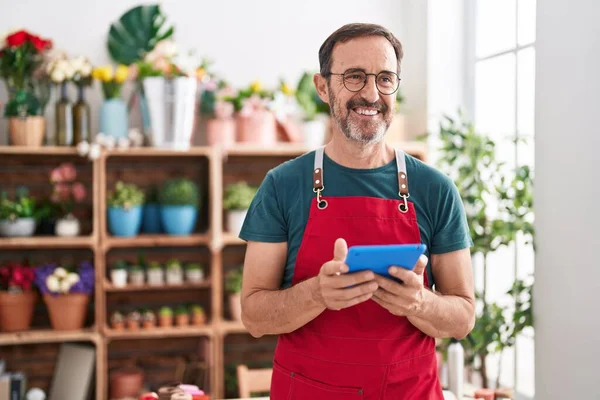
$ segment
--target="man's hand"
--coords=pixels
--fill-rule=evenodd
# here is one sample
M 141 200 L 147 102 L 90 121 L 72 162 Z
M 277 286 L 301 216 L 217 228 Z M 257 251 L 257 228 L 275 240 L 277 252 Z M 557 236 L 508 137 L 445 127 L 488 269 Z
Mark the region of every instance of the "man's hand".
M 334 255 L 333 259 L 325 263 L 321 268 L 318 277 L 318 291 L 317 295 L 321 303 L 327 308 L 333 310 L 338 310 L 359 304 L 371 298 L 378 287 L 375 281 L 375 274 L 370 271 L 363 271 L 355 273 L 347 274 L 348 266 L 344 263 L 348 252 L 347 244 L 344 239 L 337 239 L 334 248 Z
M 373 296 L 373 300 L 397 316 L 411 316 L 416 315 L 422 310 L 424 303 L 424 280 L 423 276 L 428 258 L 423 254 L 412 271 L 399 267 L 391 267 L 389 270 L 390 275 L 399 279 L 404 283 L 400 283 L 378 275 L 374 278 L 379 287 Z

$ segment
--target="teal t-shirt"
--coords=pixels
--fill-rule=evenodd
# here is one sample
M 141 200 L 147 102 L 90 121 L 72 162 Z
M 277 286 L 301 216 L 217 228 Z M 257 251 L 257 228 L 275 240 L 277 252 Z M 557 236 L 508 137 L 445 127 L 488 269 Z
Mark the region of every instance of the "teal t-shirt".
M 291 285 L 297 255 L 308 219 L 311 200 L 315 195 L 312 185 L 315 150 L 296 158 L 285 162 L 268 172 L 250 206 L 239 237 L 247 241 L 270 242 L 288 242 L 288 251 L 282 289 Z M 472 242 L 461 198 L 452 180 L 441 172 L 414 157 L 406 155 L 406 165 L 410 199 L 414 204 L 422 243 L 427 245 L 427 256 L 454 251 L 472 246 Z M 398 198 L 397 166 L 395 159 L 381 167 L 369 169 L 356 169 L 343 166 L 337 163 L 324 154 L 323 167 L 323 179 L 325 186 L 324 196 L 366 196 L 390 199 Z M 427 269 L 429 282 L 435 282 L 428 264 Z

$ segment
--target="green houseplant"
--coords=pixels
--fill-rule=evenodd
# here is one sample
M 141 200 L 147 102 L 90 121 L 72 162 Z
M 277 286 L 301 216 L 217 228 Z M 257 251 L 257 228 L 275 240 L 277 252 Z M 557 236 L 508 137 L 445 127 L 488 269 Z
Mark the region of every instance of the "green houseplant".
M 204 309 L 201 305 L 197 304 L 194 304 L 190 306 L 190 312 L 192 319 L 192 325 L 199 326 L 204 325 L 206 322 L 206 314 Z
M 461 194 L 465 207 L 469 229 L 474 245 L 472 249 L 473 256 L 480 256 L 482 260 L 483 291 L 476 293 L 477 305 L 476 323 L 469 340 L 464 342 L 467 363 L 473 365 L 480 376 L 483 385 L 487 387 L 490 382 L 487 365 L 489 355 L 497 354 L 500 367 L 503 350 L 513 346 L 518 335 L 527 327 L 532 327 L 533 319 L 531 303 L 533 286 L 532 279 L 516 280 L 506 294 L 511 306 L 503 306 L 504 302 L 490 302 L 487 295 L 488 256 L 503 246 L 507 246 L 521 240 L 525 243 L 533 243 L 533 176 L 528 166 L 521 166 L 515 169 L 509 168 L 496 159 L 496 143 L 488 137 L 477 132 L 474 126 L 459 113 L 459 120 L 446 116 L 440 124 L 440 146 L 441 154 L 438 165 L 441 170 L 448 171 Z M 500 371 L 499 366 L 495 384 L 499 387 Z
M 257 192 L 257 188 L 243 181 L 231 184 L 226 187 L 224 193 L 223 206 L 227 211 L 227 223 L 228 231 L 233 234 L 238 235 L 241 230 L 248 209 L 253 199 Z
M 229 307 L 230 315 L 233 319 L 237 321 L 241 321 L 241 294 L 242 286 L 243 270 L 242 265 L 231 270 L 226 274 L 225 287 L 226 290 L 229 295 Z
M 150 262 L 147 269 L 147 280 L 149 285 L 155 286 L 159 286 L 164 284 L 164 272 L 163 268 L 160 263 L 156 262 Z
M 198 216 L 198 209 L 200 205 L 200 193 L 198 185 L 186 178 L 179 178 L 169 180 L 164 183 L 158 195 L 160 206 L 161 220 L 166 233 L 170 235 L 188 235 L 192 233 L 195 227 Z
M 119 260 L 112 266 L 111 273 L 111 281 L 114 287 L 126 287 L 128 279 L 128 273 L 127 262 L 123 260 Z
M 190 322 L 190 317 L 187 306 L 181 305 L 176 307 L 175 312 L 176 325 L 180 327 L 188 326 Z
M 143 211 L 142 228 L 141 228 L 144 233 L 154 234 L 161 233 L 163 230 L 161 221 L 159 200 L 158 199 L 158 189 L 157 185 L 152 185 L 146 189 L 146 197 Z
M 143 266 L 139 264 L 134 264 L 129 267 L 129 279 L 131 284 L 134 285 L 143 285 L 145 282 L 145 274 Z
M 30 196 L 26 190 L 18 190 L 13 200 L 10 200 L 6 192 L 0 193 L 0 236 L 11 237 L 28 237 L 33 235 L 36 229 L 37 222 L 36 207 L 36 199 Z
M 167 306 L 164 306 L 160 308 L 159 313 L 159 326 L 162 327 L 171 327 L 173 324 L 173 309 Z
M 202 264 L 197 263 L 189 263 L 185 265 L 185 269 L 186 281 L 194 283 L 201 282 L 204 278 L 204 272 Z
M 108 223 L 110 232 L 115 236 L 130 237 L 135 236 L 139 233 L 141 225 L 142 209 L 145 199 L 145 193 L 136 185 L 131 183 L 127 184 L 119 180 L 115 186 L 116 190 L 109 192 L 107 200 L 108 206 Z
M 183 274 L 184 274 L 182 266 L 179 260 L 175 259 L 172 259 L 167 262 L 166 267 L 166 278 L 167 284 L 174 285 L 178 285 L 183 284 Z

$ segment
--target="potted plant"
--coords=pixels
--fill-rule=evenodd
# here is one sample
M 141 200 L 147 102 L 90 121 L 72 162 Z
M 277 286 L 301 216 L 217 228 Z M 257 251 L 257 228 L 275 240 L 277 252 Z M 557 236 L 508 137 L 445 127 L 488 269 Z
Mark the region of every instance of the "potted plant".
M 198 304 L 195 304 L 190 307 L 190 313 L 192 317 L 192 325 L 199 326 L 204 325 L 206 322 L 206 315 L 205 311 L 202 306 Z
M 227 211 L 227 227 L 229 232 L 235 235 L 239 235 L 249 207 L 257 191 L 256 187 L 251 186 L 245 182 L 241 181 L 227 186 L 224 193 L 223 206 Z
M 156 325 L 156 315 L 152 310 L 146 309 L 147 310 L 143 310 L 142 314 L 143 326 L 144 329 L 150 329 L 155 327 Z
M 147 189 L 146 194 L 146 200 L 144 205 L 143 214 L 142 231 L 145 233 L 154 234 L 162 232 L 162 226 L 160 214 L 160 207 L 158 199 L 158 189 L 156 185 L 152 185 Z
M 322 101 L 319 97 L 313 82 L 313 73 L 308 72 L 304 72 L 298 83 L 295 95 L 298 104 L 301 108 L 303 112 L 303 135 L 304 143 L 310 148 L 315 148 L 324 144 L 327 134 L 328 125 L 330 110 L 328 104 Z
M 130 330 L 138 330 L 140 327 L 142 319 L 141 313 L 137 310 L 133 310 L 128 313 L 127 318 L 127 329 Z
M 0 52 L 0 75 L 5 81 L 9 95 L 9 99 L 5 107 L 4 114 L 9 120 L 9 127 L 11 144 L 19 146 L 31 146 L 38 147 L 43 145 L 45 129 L 45 121 L 42 115 L 43 109 L 40 97 L 35 95 L 35 76 L 44 59 L 47 50 L 52 49 L 52 42 L 24 30 L 11 33 L 5 37 Z
M 115 190 L 108 193 L 108 222 L 110 233 L 116 236 L 127 237 L 136 236 L 139 232 L 141 226 L 142 208 L 145 198 L 145 194 L 134 184 L 128 184 L 118 181 L 115 186 Z
M 242 284 L 243 270 L 241 266 L 229 271 L 226 275 L 225 287 L 226 291 L 229 295 L 229 309 L 230 315 L 233 319 L 237 321 L 241 321 L 241 296 Z
M 15 263 L 13 264 L 7 264 L 0 267 L 0 331 L 9 332 L 21 331 L 29 329 L 32 321 L 34 306 L 38 297 L 32 286 L 35 275 L 34 270 L 26 263 L 21 264 Z
M 145 282 L 145 275 L 143 267 L 137 264 L 136 264 L 129 266 L 129 273 L 130 283 L 133 285 L 143 285 Z
M 162 327 L 171 327 L 173 324 L 173 311 L 170 307 L 164 306 L 160 308 L 159 313 L 159 326 Z
M 167 262 L 166 267 L 166 280 L 167 284 L 174 285 L 178 285 L 183 283 L 183 269 L 181 263 L 176 259 L 172 259 Z
M 190 319 L 189 315 L 188 310 L 185 306 L 181 305 L 176 307 L 175 311 L 176 325 L 180 327 L 187 326 L 189 325 L 189 321 Z
M 125 319 L 124 315 L 120 312 L 118 311 L 114 311 L 111 315 L 110 321 L 111 323 L 111 328 L 115 330 L 121 331 L 124 330 L 125 324 Z
M 11 237 L 28 237 L 33 235 L 36 229 L 36 217 L 35 219 L 36 206 L 35 199 L 29 196 L 25 190 L 18 191 L 14 201 L 9 200 L 5 192 L 2 193 L 0 199 L 0 236 Z
M 440 125 L 439 143 L 442 149 L 438 163 L 440 169 L 448 171 L 464 201 L 467 221 L 474 245 L 472 251 L 475 266 L 478 259 L 482 261 L 483 283 L 482 291 L 476 293 L 476 322 L 469 339 L 464 341 L 466 365 L 475 369 L 484 388 L 492 384 L 487 367 L 490 355 L 498 354 L 498 372 L 495 377 L 495 386 L 499 388 L 500 369 L 503 351 L 513 346 L 519 334 L 525 329 L 533 327 L 532 300 L 533 280 L 529 278 L 515 280 L 506 293 L 506 306 L 503 299 L 498 302 L 491 302 L 487 295 L 487 273 L 489 256 L 503 246 L 514 244 L 518 237 L 526 244 L 533 243 L 534 232 L 533 221 L 533 176 L 528 166 L 509 169 L 496 159 L 496 143 L 487 135 L 477 132 L 473 124 L 463 119 L 461 112 L 458 119 L 445 116 Z M 447 341 L 442 346 L 442 350 L 448 345 Z M 488 199 L 494 199 L 493 205 Z
M 234 117 L 234 105 L 229 101 L 225 101 L 224 98 L 237 96 L 235 92 L 224 80 L 209 79 L 203 86 L 200 101 L 200 113 L 204 123 L 206 138 L 206 145 L 210 146 L 219 145 L 226 147 L 233 145 L 236 139 L 236 127 Z
M 55 330 L 69 330 L 82 329 L 87 315 L 87 308 L 90 297 L 94 289 L 94 267 L 89 261 L 82 261 L 77 268 L 63 267 L 53 263 L 41 266 L 36 269 L 35 283 L 43 295 L 44 301 L 48 309 L 51 323 Z
M 200 202 L 199 187 L 192 181 L 186 178 L 170 179 L 163 185 L 159 193 L 159 199 L 161 207 L 161 221 L 166 232 L 170 235 L 188 235 L 192 233 L 196 224 Z
M 111 65 L 105 65 L 93 69 L 92 74 L 93 78 L 101 82 L 103 94 L 105 99 L 100 108 L 100 131 L 105 135 L 118 139 L 126 139 L 128 134 L 128 116 L 127 107 L 121 96 L 121 88 L 125 81 L 128 80 L 130 72 L 126 65 L 119 65 L 115 68 Z
M 74 204 L 83 201 L 86 196 L 86 190 L 83 184 L 76 181 L 77 175 L 77 171 L 72 163 L 62 163 L 51 171 L 50 176 L 50 181 L 53 186 L 51 198 L 52 203 L 60 210 L 60 217 L 56 220 L 55 230 L 56 236 L 71 237 L 79 235 L 80 231 L 80 225 L 79 221 L 73 214 Z
M 160 263 L 156 262 L 152 262 L 148 265 L 147 274 L 147 280 L 149 285 L 155 286 L 159 286 L 164 284 L 164 272 L 162 267 Z
M 127 270 L 127 262 L 122 260 L 118 260 L 112 267 L 111 272 L 111 281 L 114 287 L 125 287 L 127 284 L 128 271 Z
M 188 263 L 185 266 L 186 281 L 196 283 L 203 281 L 204 277 L 204 271 L 202 265 L 197 263 Z

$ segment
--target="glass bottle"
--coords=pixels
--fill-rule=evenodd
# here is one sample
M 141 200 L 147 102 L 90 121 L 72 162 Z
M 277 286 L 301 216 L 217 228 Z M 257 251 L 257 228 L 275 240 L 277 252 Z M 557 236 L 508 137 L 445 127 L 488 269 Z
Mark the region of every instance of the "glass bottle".
M 89 104 L 85 102 L 84 95 L 84 85 L 80 84 L 78 87 L 78 98 L 73 107 L 73 141 L 75 145 L 84 140 L 90 143 L 91 137 L 91 121 L 90 108 Z
M 73 146 L 73 124 L 72 105 L 67 96 L 67 87 L 66 82 L 62 82 L 60 87 L 61 91 L 60 97 L 56 104 L 56 120 L 55 145 L 62 146 Z

